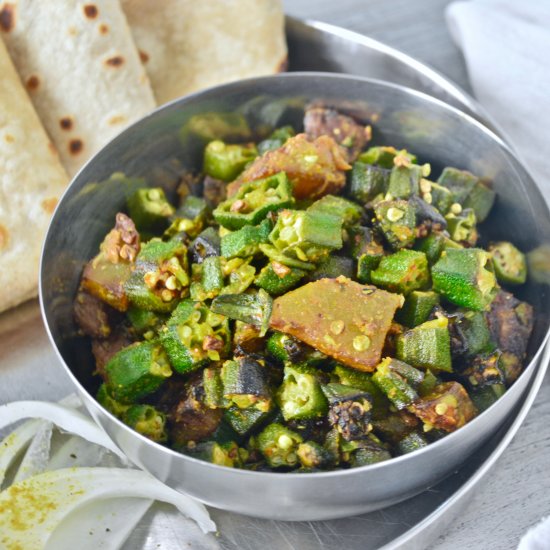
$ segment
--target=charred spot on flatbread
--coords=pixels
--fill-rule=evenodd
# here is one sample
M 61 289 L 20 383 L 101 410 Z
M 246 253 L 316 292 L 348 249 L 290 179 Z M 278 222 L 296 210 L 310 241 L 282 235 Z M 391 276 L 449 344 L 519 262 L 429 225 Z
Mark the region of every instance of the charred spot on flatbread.
M 125 58 L 120 55 L 116 55 L 107 59 L 105 62 L 106 65 L 117 68 L 124 64 L 124 59 Z
M 71 139 L 69 143 L 69 151 L 71 155 L 76 155 L 80 153 L 83 149 L 84 148 L 84 144 L 82 140 L 77 138 L 73 139 Z
M 5 134 L 4 136 L 4 140 L 6 143 L 10 143 L 10 144 L 15 142 L 15 138 L 13 135 L 9 134 Z
M 6 3 L 0 6 L 0 29 L 5 32 L 10 32 L 14 28 L 15 24 L 15 5 L 10 3 Z
M 0 251 L 5 248 L 7 247 L 8 243 L 9 233 L 7 229 L 1 223 L 0 225 Z
M 140 49 L 138 50 L 141 61 L 145 64 L 149 61 L 149 55 L 144 51 Z
M 73 121 L 72 117 L 68 116 L 64 117 L 62 117 L 59 122 L 61 129 L 68 131 L 70 131 L 73 127 Z
M 104 35 L 108 33 L 109 31 L 109 27 L 107 24 L 103 23 L 102 22 L 99 26 L 99 30 L 100 34 Z
M 55 209 L 56 206 L 58 202 L 58 199 L 54 197 L 46 199 L 45 199 L 41 202 L 41 206 L 47 213 L 51 215 Z
M 37 90 L 40 84 L 40 80 L 37 75 L 33 75 L 29 76 L 26 82 L 26 86 L 28 90 L 32 92 Z
M 124 115 L 114 115 L 107 120 L 108 124 L 112 126 L 114 125 L 121 124 L 125 124 L 127 121 L 127 117 Z
M 90 19 L 94 19 L 98 16 L 99 12 L 98 7 L 94 4 L 86 4 L 83 6 L 83 10 L 86 17 Z

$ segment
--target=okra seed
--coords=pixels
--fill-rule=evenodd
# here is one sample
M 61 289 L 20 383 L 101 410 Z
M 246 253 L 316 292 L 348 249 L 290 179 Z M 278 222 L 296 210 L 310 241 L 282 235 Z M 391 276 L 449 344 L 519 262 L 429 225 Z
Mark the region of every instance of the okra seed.
M 190 338 L 192 334 L 192 330 L 190 326 L 184 325 L 181 330 L 182 335 L 184 339 Z
M 435 412 L 439 415 L 444 415 L 447 411 L 448 410 L 448 406 L 447 404 L 442 402 L 443 403 L 438 403 L 435 407 Z
M 369 337 L 365 335 L 357 335 L 353 340 L 353 346 L 355 350 L 360 351 L 364 351 L 369 348 L 371 342 Z
M 423 200 L 427 203 L 430 204 L 432 204 L 433 200 L 432 194 L 430 192 L 426 192 L 423 196 Z
M 177 281 L 175 276 L 173 275 L 166 280 L 165 285 L 167 289 L 172 290 L 176 290 L 177 286 Z
M 451 212 L 456 215 L 460 214 L 462 211 L 462 206 L 458 203 L 453 203 L 450 208 Z
M 394 222 L 395 222 L 401 219 L 404 215 L 404 211 L 398 208 L 392 207 L 390 207 L 387 212 L 386 216 L 389 221 Z
M 330 330 L 333 334 L 338 335 L 342 333 L 344 329 L 345 326 L 344 321 L 340 320 L 336 320 L 338 321 L 333 321 L 330 326 Z
M 293 442 L 291 438 L 288 435 L 284 434 L 278 438 L 278 445 L 281 449 L 286 450 L 290 448 L 292 446 Z
M 151 189 L 148 194 L 148 198 L 153 201 L 159 200 L 161 197 L 160 192 L 156 189 Z
M 164 289 L 161 293 L 161 297 L 163 301 L 167 302 L 171 301 L 174 297 L 171 291 L 167 289 Z
M 336 342 L 334 340 L 329 334 L 323 336 L 323 340 L 329 345 L 334 346 Z
M 420 181 L 420 189 L 422 192 L 423 193 L 430 193 L 432 188 L 431 183 L 429 180 L 425 179 L 422 178 Z
M 317 162 L 318 158 L 318 156 L 316 155 L 306 155 L 303 157 L 305 162 L 310 163 L 312 164 Z

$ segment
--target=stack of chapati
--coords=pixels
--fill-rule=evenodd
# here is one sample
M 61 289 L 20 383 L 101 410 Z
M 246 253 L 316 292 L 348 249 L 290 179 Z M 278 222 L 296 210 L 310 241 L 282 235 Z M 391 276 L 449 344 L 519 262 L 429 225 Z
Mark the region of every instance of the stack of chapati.
M 241 78 L 273 73 L 283 69 L 287 59 L 281 0 L 162 0 L 11 0 L 0 5 L 0 312 L 36 295 L 39 254 L 51 213 L 70 176 L 74 175 L 86 160 L 129 124 L 151 111 L 155 106 L 202 88 Z

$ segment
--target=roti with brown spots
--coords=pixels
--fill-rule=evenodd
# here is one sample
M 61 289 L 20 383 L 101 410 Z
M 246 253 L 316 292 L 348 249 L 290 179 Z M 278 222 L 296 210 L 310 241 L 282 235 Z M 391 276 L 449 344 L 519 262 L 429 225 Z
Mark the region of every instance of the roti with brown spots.
M 281 0 L 164 0 L 160 2 L 148 0 L 122 0 L 122 5 L 152 84 L 157 101 L 161 104 L 197 90 L 239 79 L 276 73 L 286 68 L 287 52 L 284 30 L 284 15 Z
M 5 47 L 0 38 L 0 258 L 0 312 L 36 295 L 37 290 L 39 261 L 43 238 L 56 204 L 67 183 L 68 178 L 53 147 L 11 62 Z
M 70 175 L 74 175 L 86 160 L 127 125 L 151 111 L 155 106 L 152 90 L 119 2 L 114 0 L 77 1 L 73 0 L 11 0 L 7 2 L 0 1 L 0 35 L 4 40 L 18 72 L 47 131 L 57 147 L 63 164 Z

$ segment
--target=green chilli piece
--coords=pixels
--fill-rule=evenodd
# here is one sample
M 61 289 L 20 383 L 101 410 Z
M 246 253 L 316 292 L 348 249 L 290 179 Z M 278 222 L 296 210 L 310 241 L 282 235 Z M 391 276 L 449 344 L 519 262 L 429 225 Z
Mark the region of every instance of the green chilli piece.
M 361 204 L 365 204 L 371 201 L 377 196 L 386 192 L 389 183 L 390 171 L 380 167 L 371 165 L 358 160 L 353 165 L 350 176 L 350 188 L 349 193 L 350 197 Z
M 486 309 L 494 298 L 498 290 L 497 282 L 493 269 L 490 253 L 478 248 L 462 249 L 453 249 L 449 248 L 442 253 L 441 257 L 431 270 L 433 285 L 433 290 L 439 293 L 452 303 L 473 310 L 482 311 Z
M 303 262 L 317 262 L 326 257 L 331 251 L 340 249 L 343 245 L 342 238 L 342 219 L 322 212 L 308 211 L 282 210 L 278 216 L 277 222 L 269 237 L 275 248 L 285 255 L 294 257 Z
M 118 402 L 131 404 L 159 389 L 168 377 L 172 376 L 172 370 L 167 356 L 161 345 L 155 342 L 144 341 L 130 345 L 116 353 L 107 363 L 105 367 L 106 381 L 108 393 Z
M 167 354 L 174 369 L 179 373 L 183 374 L 197 369 L 210 361 L 218 361 L 224 358 L 228 352 L 230 339 L 230 333 L 227 319 L 223 316 L 215 313 L 201 303 L 186 299 L 179 303 L 168 321 L 159 331 L 160 340 Z
M 394 359 L 390 358 L 386 358 L 377 366 L 372 378 L 373 381 L 395 407 L 399 410 L 406 408 L 418 398 L 418 394 L 405 377 L 400 374 L 394 369 L 390 368 Z
M 269 212 L 293 206 L 294 200 L 292 193 L 292 186 L 285 173 L 281 172 L 267 178 L 245 183 L 241 186 L 235 195 L 219 204 L 213 212 L 213 217 L 217 223 L 230 230 L 236 230 L 248 225 L 257 225 L 266 217 Z
M 430 281 L 430 274 L 427 259 L 424 253 L 412 250 L 404 249 L 382 258 L 377 269 L 371 272 L 371 279 L 373 284 L 393 292 L 401 293 L 405 295 L 415 290 L 422 289 L 428 286 Z
M 307 272 L 301 269 L 287 266 L 275 261 L 270 261 L 259 273 L 254 282 L 256 286 L 263 289 L 271 295 L 276 296 L 283 294 L 292 288 L 305 276 Z
M 139 404 L 130 406 L 123 414 L 122 419 L 124 423 L 141 434 L 156 442 L 164 442 L 167 440 L 166 423 L 166 416 L 151 405 L 145 404 Z
M 213 178 L 228 182 L 232 181 L 237 178 L 247 165 L 258 156 L 258 152 L 254 144 L 247 144 L 243 145 L 235 144 L 227 144 L 220 140 L 214 140 L 207 145 L 204 151 L 203 171 Z
M 236 231 L 228 233 L 221 238 L 221 256 L 230 259 L 236 257 L 244 258 L 253 256 L 260 251 L 259 245 L 268 243 L 270 234 L 273 227 L 272 222 L 266 219 L 261 222 L 258 226 L 247 225 Z
M 342 197 L 331 195 L 326 195 L 316 201 L 306 210 L 310 212 L 319 212 L 337 217 L 342 220 L 342 227 L 347 228 L 359 222 L 363 216 L 364 210 L 356 203 Z
M 173 206 L 169 203 L 162 188 L 161 187 L 138 189 L 134 194 L 130 196 L 127 202 L 129 215 L 134 222 L 139 231 L 149 231 L 166 227 L 169 217 L 173 215 L 175 211 Z
M 293 467 L 297 466 L 299 459 L 297 454 L 298 446 L 303 440 L 299 434 L 280 424 L 276 423 L 272 423 L 265 428 L 256 438 L 256 443 L 259 450 L 265 458 L 269 466 L 273 468 L 284 467 Z
M 490 245 L 488 250 L 492 256 L 495 273 L 498 280 L 503 284 L 518 285 L 525 283 L 527 276 L 527 265 L 525 255 L 510 242 L 502 241 Z
M 396 320 L 400 323 L 411 328 L 421 324 L 428 320 L 428 318 L 434 307 L 440 303 L 440 297 L 436 292 L 430 291 L 420 291 L 416 290 L 407 295 L 405 302 L 401 309 L 396 312 Z
M 385 200 L 376 204 L 374 208 L 377 224 L 389 245 L 395 250 L 410 246 L 414 241 L 416 237 L 416 215 L 415 208 L 408 201 L 402 200 Z
M 398 150 L 392 146 L 373 146 L 359 156 L 358 160 L 363 163 L 370 164 L 374 164 L 387 169 L 391 169 L 394 165 L 394 160 L 396 156 L 402 157 L 413 164 L 416 163 L 417 159 L 415 155 L 405 150 L 406 149 Z
M 412 366 L 435 371 L 453 372 L 452 366 L 450 346 L 450 337 L 448 327 L 448 320 L 445 316 L 426 322 L 398 336 L 396 346 L 396 354 L 398 359 Z
M 283 383 L 279 389 L 277 396 L 278 402 L 285 421 L 294 420 L 299 420 L 317 418 L 324 416 L 328 410 L 328 403 L 319 383 L 316 370 L 308 366 L 287 364 L 284 368 L 284 378 Z

